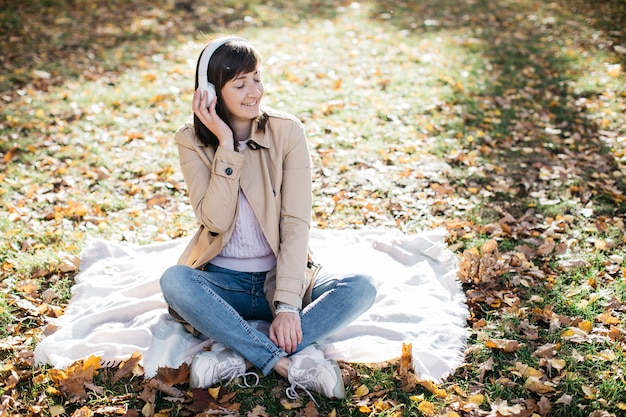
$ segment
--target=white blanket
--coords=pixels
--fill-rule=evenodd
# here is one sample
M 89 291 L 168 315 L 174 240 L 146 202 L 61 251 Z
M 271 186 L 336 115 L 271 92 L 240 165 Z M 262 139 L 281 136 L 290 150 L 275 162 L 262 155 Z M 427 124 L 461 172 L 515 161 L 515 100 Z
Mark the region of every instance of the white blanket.
M 326 267 L 367 272 L 374 277 L 379 287 L 379 292 L 374 306 L 346 328 L 320 342 L 328 357 L 349 362 L 373 363 L 387 361 L 401 356 L 402 343 L 411 343 L 413 348 L 413 363 L 418 377 L 438 382 L 451 373 L 462 361 L 467 336 L 466 319 L 468 315 L 465 296 L 456 278 L 456 257 L 444 246 L 445 231 L 439 229 L 408 236 L 394 230 L 373 230 L 311 230 L 311 245 L 317 261 Z M 72 297 L 64 315 L 55 322 L 59 329 L 41 341 L 35 349 L 35 361 L 63 368 L 80 359 L 97 354 L 106 362 L 119 362 L 137 351 L 141 353 L 146 377 L 153 377 L 159 367 L 179 367 L 211 341 L 194 338 L 169 317 L 159 286 L 159 278 L 166 268 L 175 263 L 189 239 L 181 238 L 169 242 L 146 245 L 132 245 L 96 239 L 89 241 L 81 255 L 81 272 L 77 275 Z

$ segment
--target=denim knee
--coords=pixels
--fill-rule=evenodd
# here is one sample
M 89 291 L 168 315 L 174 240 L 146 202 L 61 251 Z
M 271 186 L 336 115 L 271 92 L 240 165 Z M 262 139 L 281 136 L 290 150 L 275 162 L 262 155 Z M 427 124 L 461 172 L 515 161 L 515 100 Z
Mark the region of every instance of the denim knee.
M 360 295 L 365 302 L 366 299 L 369 303 L 368 308 L 374 304 L 377 294 L 377 285 L 373 277 L 369 275 L 359 274 L 355 276 L 355 280 L 359 289 Z
M 180 289 L 184 282 L 185 277 L 187 274 L 189 267 L 182 265 L 174 265 L 165 270 L 160 279 L 160 287 L 166 301 L 171 297 L 178 293 Z

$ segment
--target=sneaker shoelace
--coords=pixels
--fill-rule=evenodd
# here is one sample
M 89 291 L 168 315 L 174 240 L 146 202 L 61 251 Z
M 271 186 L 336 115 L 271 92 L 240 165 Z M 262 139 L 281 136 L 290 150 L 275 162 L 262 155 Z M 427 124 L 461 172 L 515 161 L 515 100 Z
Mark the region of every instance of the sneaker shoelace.
M 252 371 L 248 372 L 242 372 L 240 364 L 235 360 L 228 358 L 228 364 L 220 370 L 220 376 L 222 380 L 227 380 L 226 385 L 230 384 L 231 382 L 236 381 L 237 385 L 241 388 L 248 388 L 257 386 L 259 382 L 259 377 L 256 373 Z M 249 377 L 255 377 L 255 383 L 249 383 L 247 379 Z M 238 381 L 240 377 L 243 382 Z
M 318 406 L 318 404 L 314 398 L 309 390 L 313 386 L 315 386 L 315 382 L 318 374 L 315 369 L 309 369 L 297 377 L 286 390 L 286 395 L 289 399 L 294 400 L 298 399 L 299 396 L 296 390 L 298 388 L 302 389 L 311 399 L 316 406 Z

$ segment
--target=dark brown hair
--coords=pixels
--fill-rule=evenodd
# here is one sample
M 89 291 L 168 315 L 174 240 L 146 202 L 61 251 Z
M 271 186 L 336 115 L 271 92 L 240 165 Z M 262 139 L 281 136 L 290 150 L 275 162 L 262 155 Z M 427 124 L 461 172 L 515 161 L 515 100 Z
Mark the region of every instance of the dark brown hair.
M 224 85 L 231 80 L 242 74 L 254 71 L 258 68 L 261 62 L 261 57 L 258 51 L 254 47 L 244 40 L 234 39 L 228 41 L 223 45 L 216 49 L 210 59 L 208 69 L 208 81 L 215 86 L 217 97 L 216 111 L 219 117 L 232 129 L 229 120 L 231 116 L 223 102 L 221 92 Z M 211 132 L 194 113 L 194 127 L 196 135 L 205 146 L 210 146 L 217 148 L 219 141 L 216 135 Z M 268 118 L 264 112 L 256 119 L 257 129 L 264 130 L 265 124 Z M 196 67 L 195 88 L 198 89 L 198 81 L 200 56 Z

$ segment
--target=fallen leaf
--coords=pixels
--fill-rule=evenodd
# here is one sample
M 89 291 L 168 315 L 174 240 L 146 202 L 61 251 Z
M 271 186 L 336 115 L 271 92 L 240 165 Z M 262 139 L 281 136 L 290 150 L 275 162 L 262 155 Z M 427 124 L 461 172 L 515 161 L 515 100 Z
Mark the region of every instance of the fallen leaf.
M 535 377 L 529 377 L 524 384 L 524 387 L 529 390 L 539 394 L 545 394 L 552 393 L 556 391 L 555 387 L 550 383 L 546 381 L 545 382 Z
M 562 359 L 553 358 L 549 358 L 548 362 L 551 368 L 558 370 L 556 371 L 561 371 L 566 365 L 566 361 Z
M 596 320 L 602 322 L 603 324 L 610 325 L 616 325 L 620 324 L 620 319 L 616 317 L 614 317 L 611 313 L 607 312 L 600 314 L 596 317 Z
M 590 321 L 586 320 L 581 322 L 578 325 L 579 328 L 586 333 L 590 333 L 591 332 L 593 328 L 593 324 Z
M 485 343 L 487 347 L 494 349 L 501 350 L 508 353 L 515 352 L 519 351 L 519 344 L 516 340 L 496 339 L 490 339 Z
M 135 371 L 141 360 L 142 356 L 140 352 L 134 352 L 129 359 L 125 360 L 119 365 L 118 370 L 115 374 L 113 380 L 113 384 Z
M 438 388 L 435 384 L 434 382 L 427 380 L 423 381 L 418 382 L 430 392 L 435 396 L 442 399 L 447 398 L 447 394 L 446 390 Z
M 428 401 L 423 401 L 419 403 L 418 408 L 419 411 L 428 416 L 431 416 L 435 415 L 435 408 L 434 404 Z
M 580 387 L 582 388 L 581 389 L 585 395 L 585 398 L 591 400 L 595 399 L 598 391 L 596 388 L 589 386 L 584 385 Z
M 525 408 L 520 404 L 509 406 L 507 400 L 495 399 L 491 404 L 491 412 L 486 416 L 493 417 L 514 416 L 522 412 Z
M 51 379 L 62 394 L 66 398 L 68 402 L 77 402 L 87 398 L 87 393 L 85 387 L 85 383 L 91 383 L 96 372 L 100 367 L 100 357 L 92 355 L 88 358 L 74 363 L 64 370 L 52 369 L 48 372 Z
M 213 388 L 208 388 L 208 393 L 213 399 L 217 400 L 219 396 L 220 388 L 221 387 L 211 387 Z
M 573 400 L 573 396 L 567 394 L 563 394 L 556 402 L 556 404 L 562 404 L 567 405 L 571 404 L 572 400 Z
M 356 390 L 354 395 L 358 397 L 362 397 L 368 394 L 369 392 L 369 390 L 367 386 L 363 384 L 356 389 Z
M 408 372 L 413 370 L 412 363 L 412 344 L 408 343 L 402 343 L 402 351 L 399 372 L 400 376 L 404 376 Z
M 269 413 L 267 412 L 265 407 L 261 405 L 256 405 L 251 411 L 247 413 L 247 417 L 270 417 Z
M 468 402 L 469 402 L 475 405 L 482 405 L 484 401 L 484 395 L 480 394 L 477 394 L 473 395 L 468 398 Z
M 304 417 L 318 417 L 319 413 L 315 404 L 313 401 L 311 401 L 307 403 L 307 404 L 304 408 L 303 413 L 304 411 Z

